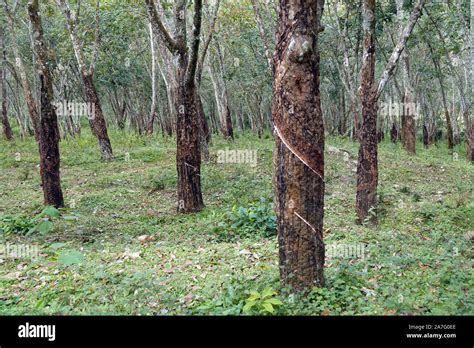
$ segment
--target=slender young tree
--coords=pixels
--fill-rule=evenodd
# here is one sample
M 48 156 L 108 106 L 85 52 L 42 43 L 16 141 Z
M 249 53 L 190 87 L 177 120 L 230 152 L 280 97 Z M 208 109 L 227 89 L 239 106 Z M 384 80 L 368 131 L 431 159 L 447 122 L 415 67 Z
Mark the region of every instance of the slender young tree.
M 320 103 L 318 34 L 324 0 L 280 0 L 278 26 L 276 37 L 276 50 L 274 58 L 274 73 L 272 113 L 274 125 L 275 148 L 273 159 L 274 166 L 275 206 L 277 218 L 281 281 L 285 284 L 290 285 L 297 290 L 324 285 L 323 267 L 325 255 L 323 239 L 324 192 L 325 188 L 324 175 L 324 131 L 322 111 Z
M 224 78 L 224 60 L 219 42 L 215 39 L 215 46 L 214 55 L 209 58 L 209 73 L 214 89 L 215 98 L 220 122 L 220 127 L 222 135 L 227 139 L 234 139 L 232 119 L 229 105 L 227 84 Z
M 106 122 L 104 117 L 100 100 L 94 81 L 94 73 L 95 63 L 97 59 L 99 48 L 99 13 L 100 1 L 96 0 L 95 31 L 95 40 L 94 47 L 89 67 L 87 68 L 83 45 L 77 34 L 77 24 L 79 19 L 80 7 L 80 0 L 77 4 L 76 14 L 73 18 L 67 0 L 56 0 L 66 19 L 66 24 L 73 47 L 80 74 L 84 87 L 87 102 L 90 104 L 91 113 L 89 116 L 89 120 L 92 132 L 97 137 L 101 153 L 102 159 L 107 160 L 111 160 L 113 156 L 112 148 L 108 134 Z
M 177 115 L 177 153 L 176 157 L 178 178 L 177 192 L 178 200 L 178 211 L 186 213 L 201 211 L 204 206 L 201 189 L 201 159 L 200 138 L 201 134 L 198 107 L 196 97 L 196 81 L 195 81 L 199 52 L 202 16 L 202 0 L 194 0 L 194 11 L 192 37 L 188 47 L 186 18 L 187 0 L 176 0 L 174 4 L 174 35 L 171 36 L 160 16 L 153 0 L 145 0 L 146 8 L 153 24 L 161 39 L 175 59 L 176 63 L 174 79 L 177 83 L 173 86 L 174 107 Z
M 47 43 L 44 38 L 38 0 L 29 0 L 28 5 L 28 12 L 34 37 L 33 48 L 36 58 L 37 70 L 39 74 L 40 88 L 41 93 L 40 100 L 39 141 L 40 163 L 40 170 L 44 195 L 44 204 L 59 207 L 63 207 L 64 203 L 60 180 L 60 164 L 59 141 L 60 138 L 56 112 L 54 106 L 53 83 L 50 68 L 50 58 Z
M 369 217 L 369 211 L 376 207 L 377 201 L 378 171 L 377 138 L 377 101 L 393 73 L 403 51 L 417 21 L 420 16 L 425 0 L 418 0 L 413 9 L 407 24 L 401 33 L 400 37 L 382 74 L 378 84 L 374 80 L 375 62 L 375 42 L 376 0 L 363 0 L 363 25 L 364 36 L 363 59 L 361 73 L 361 85 L 360 89 L 362 105 L 362 126 L 360 130 L 360 142 L 357 173 L 357 185 L 356 204 L 357 222 L 361 224 Z M 375 222 L 377 218 L 373 214 L 370 219 Z
M 39 138 L 39 114 L 37 102 L 35 101 L 30 83 L 28 79 L 28 74 L 18 47 L 15 25 L 15 19 L 19 3 L 20 1 L 16 0 L 11 7 L 7 0 L 3 0 L 3 5 L 7 18 L 9 26 L 9 33 L 11 36 L 11 44 L 15 60 L 15 64 L 18 71 L 19 78 L 31 121 L 33 126 L 35 138 L 38 142 Z
M 414 113 L 415 111 L 412 106 L 414 101 L 414 87 L 411 78 L 410 63 L 410 59 L 407 48 L 402 52 L 401 61 L 402 72 L 403 80 L 402 78 L 404 90 L 403 94 L 401 114 L 401 121 L 402 143 L 406 151 L 410 154 L 416 154 L 416 140 L 415 117 Z M 400 34 L 403 34 L 403 25 L 404 11 L 403 6 L 404 0 L 396 0 L 397 10 L 397 14 L 399 25 Z
M 1 115 L 3 131 L 4 136 L 7 141 L 13 140 L 13 135 L 10 123 L 8 118 L 7 99 L 6 71 L 6 51 L 4 39 L 4 34 L 3 27 L 0 26 L 0 80 L 1 102 Z

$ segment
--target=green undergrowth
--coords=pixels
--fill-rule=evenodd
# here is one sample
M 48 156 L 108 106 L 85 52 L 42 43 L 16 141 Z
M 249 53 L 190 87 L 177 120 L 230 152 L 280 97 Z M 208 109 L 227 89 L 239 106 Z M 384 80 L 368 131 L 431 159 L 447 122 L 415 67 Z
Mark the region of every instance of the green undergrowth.
M 0 230 L 3 246 L 37 246 L 38 257 L 13 257 L 5 254 L 0 259 L 0 314 L 110 314 L 171 315 L 175 314 L 252 315 L 364 315 L 473 314 L 472 232 L 474 228 L 474 167 L 465 161 L 463 146 L 457 146 L 458 161 L 449 154 L 444 143 L 425 149 L 418 143 L 417 156 L 409 156 L 397 145 L 384 141 L 379 148 L 380 164 L 378 226 L 356 226 L 354 206 L 358 144 L 344 138 L 328 137 L 326 159 L 325 240 L 328 252 L 342 246 L 359 246 L 359 254 L 354 257 L 335 254 L 327 259 L 325 273 L 326 287 L 311 289 L 306 296 L 299 296 L 279 284 L 276 224 L 272 203 L 272 138 L 268 132 L 261 140 L 250 134 L 238 134 L 233 143 L 214 135 L 210 150 L 210 160 L 203 163 L 201 175 L 206 208 L 197 214 L 176 214 L 176 197 L 175 140 L 160 136 L 144 137 L 114 130 L 110 131 L 115 158 L 112 162 L 101 162 L 95 140 L 85 128 L 80 138 L 63 140 L 61 144 L 62 184 L 67 208 L 56 212 L 43 206 L 39 174 L 37 148 L 33 139 L 11 143 L 0 141 Z M 217 163 L 217 150 L 257 150 L 256 166 L 241 163 Z

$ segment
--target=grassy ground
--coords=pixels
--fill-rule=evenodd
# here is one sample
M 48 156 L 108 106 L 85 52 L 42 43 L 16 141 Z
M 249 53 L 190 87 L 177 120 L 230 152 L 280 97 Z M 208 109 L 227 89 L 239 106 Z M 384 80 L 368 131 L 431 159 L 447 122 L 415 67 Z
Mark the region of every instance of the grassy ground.
M 335 138 L 327 139 L 326 174 L 325 238 L 328 248 L 343 245 L 364 245 L 364 253 L 358 257 L 336 256 L 327 261 L 326 276 L 327 288 L 314 290 L 302 300 L 279 285 L 277 249 L 272 210 L 271 160 L 272 140 L 269 134 L 260 140 L 248 135 L 238 137 L 234 143 L 228 143 L 216 136 L 211 147 L 211 162 L 203 164 L 202 177 L 206 209 L 198 214 L 182 215 L 176 213 L 176 182 L 174 141 L 160 136 L 148 138 L 112 131 L 111 137 L 117 159 L 110 163 L 100 162 L 95 141 L 86 130 L 80 139 L 61 141 L 62 183 L 68 209 L 59 217 L 51 217 L 52 228 L 29 230 L 43 220 L 35 217 L 43 209 L 36 146 L 33 140 L 10 144 L 0 141 L 0 227 L 3 231 L 4 245 L 34 244 L 39 246 L 40 256 L 34 259 L 5 257 L 0 260 L 0 314 L 241 314 L 246 303 L 245 314 L 269 313 L 271 303 L 275 314 L 297 315 L 400 314 L 474 314 L 473 297 L 472 245 L 468 233 L 474 231 L 473 167 L 464 160 L 462 146 L 458 147 L 459 161 L 448 155 L 445 144 L 425 150 L 419 144 L 417 157 L 406 155 L 399 146 L 386 142 L 380 145 L 380 189 L 379 226 L 355 226 L 355 172 L 358 146 L 347 139 Z M 258 165 L 216 163 L 217 150 L 226 149 L 257 149 Z M 139 236 L 152 236 L 141 242 Z M 334 148 L 348 150 L 338 153 Z

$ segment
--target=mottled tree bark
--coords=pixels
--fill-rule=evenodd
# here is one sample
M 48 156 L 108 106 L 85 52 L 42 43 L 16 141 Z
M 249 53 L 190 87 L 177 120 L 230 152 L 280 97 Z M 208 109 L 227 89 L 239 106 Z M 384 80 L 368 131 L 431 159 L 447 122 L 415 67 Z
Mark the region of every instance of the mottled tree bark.
M 40 170 L 44 195 L 44 204 L 59 207 L 64 207 L 64 202 L 60 180 L 59 130 L 55 108 L 52 103 L 54 99 L 52 79 L 49 67 L 48 47 L 43 36 L 43 32 L 39 10 L 38 0 L 30 0 L 28 4 L 28 12 L 34 35 L 34 50 L 36 54 L 39 75 L 40 79 L 41 99 L 39 134 Z
M 429 135 L 428 130 L 426 124 L 424 124 L 423 127 L 423 143 L 425 148 L 428 148 L 430 142 L 429 141 Z
M 145 0 L 146 10 L 158 34 L 166 47 L 175 57 L 177 64 L 174 78 L 176 85 L 173 89 L 174 105 L 177 115 L 176 133 L 177 137 L 177 151 L 176 160 L 178 179 L 177 191 L 178 201 L 178 212 L 188 213 L 200 211 L 204 206 L 201 189 L 200 169 L 201 165 L 201 150 L 200 146 L 201 130 L 196 97 L 196 75 L 199 51 L 202 16 L 202 0 L 195 0 L 194 5 L 194 12 L 191 48 L 187 47 L 186 0 L 177 0 L 174 5 L 174 15 L 175 25 L 174 38 L 169 34 L 153 0 Z
M 324 264 L 323 221 L 324 192 L 325 188 L 324 175 L 324 132 L 322 112 L 320 103 L 318 34 L 313 28 L 318 28 L 323 4 L 323 0 L 280 0 L 274 71 L 273 98 L 272 112 L 274 124 L 275 146 L 273 159 L 274 163 L 275 206 L 277 218 L 280 264 L 280 273 L 283 284 L 290 285 L 296 290 L 301 290 L 315 286 L 324 286 L 323 268 Z
M 1 102 L 1 113 L 3 132 L 4 136 L 7 141 L 13 140 L 13 135 L 11 127 L 9 121 L 8 117 L 7 100 L 6 75 L 6 70 L 5 66 L 6 60 L 6 50 L 4 42 L 4 32 L 2 27 L 0 27 L 0 80 Z
M 405 89 L 405 92 L 403 100 L 402 124 L 402 142 L 405 149 L 409 154 L 416 154 L 416 140 L 415 117 L 414 113 L 416 111 L 411 107 L 413 99 L 413 94 L 409 89 Z
M 26 102 L 30 118 L 33 126 L 34 134 L 36 141 L 40 140 L 39 139 L 39 126 L 40 118 L 37 105 L 33 95 L 29 81 L 27 76 L 27 72 L 20 54 L 17 42 L 14 17 L 17 10 L 18 2 L 16 2 L 14 7 L 10 8 L 6 2 L 4 2 L 4 8 L 7 15 L 10 30 L 11 38 L 12 49 L 14 54 L 15 60 L 15 64 L 18 70 L 20 80 L 24 97 Z
M 157 109 L 156 100 L 156 61 L 155 42 L 152 25 L 151 21 L 149 21 L 148 26 L 150 38 L 150 47 L 152 62 L 151 76 L 152 84 L 152 90 L 151 103 L 150 112 L 146 128 L 147 134 L 153 134 L 154 128 L 154 123 L 156 116 L 156 107 Z
M 360 137 L 359 159 L 357 170 L 357 184 L 356 207 L 358 219 L 358 223 L 363 223 L 368 216 L 369 210 L 376 206 L 378 178 L 378 169 L 377 146 L 376 132 L 377 110 L 376 86 L 374 78 L 375 58 L 375 0 L 363 0 L 363 7 L 364 48 L 363 55 L 364 59 L 362 64 L 361 77 L 362 122 Z
M 402 100 L 403 104 L 401 116 L 402 120 L 401 121 L 402 127 L 401 131 L 402 135 L 402 143 L 406 151 L 411 154 L 416 154 L 416 140 L 415 117 L 413 108 L 411 106 L 414 101 L 414 90 L 411 78 L 408 49 L 405 49 L 401 56 L 402 79 L 404 91 Z M 403 4 L 404 0 L 397 0 L 397 16 L 398 18 L 400 35 L 403 35 L 403 21 L 404 15 Z
M 67 0 L 56 0 L 63 13 L 66 18 L 67 27 L 72 44 L 84 87 L 87 101 L 90 107 L 94 111 L 89 116 L 89 122 L 93 134 L 97 137 L 101 153 L 102 159 L 110 161 L 113 157 L 112 147 L 108 135 L 106 122 L 102 110 L 99 96 L 96 89 L 93 78 L 95 63 L 98 54 L 99 36 L 99 0 L 96 0 L 95 43 L 94 50 L 91 59 L 89 68 L 87 69 L 83 46 L 77 35 L 77 27 L 76 25 L 78 18 L 72 18 Z M 76 10 L 76 16 L 80 12 Z
M 252 5 L 254 10 L 256 23 L 257 23 L 257 27 L 259 31 L 259 34 L 263 44 L 265 52 L 265 56 L 267 60 L 267 67 L 269 72 L 271 73 L 272 69 L 272 59 L 270 51 L 270 47 L 265 30 L 262 17 L 260 11 L 260 6 L 258 2 L 258 0 L 252 0 Z
M 470 23 L 470 33 L 469 37 L 465 39 L 465 43 L 470 42 L 470 59 L 468 59 L 468 71 L 470 78 L 470 84 L 471 86 L 469 96 L 469 107 L 467 107 L 463 110 L 463 114 L 465 131 L 465 143 L 466 147 L 467 159 L 474 165 L 474 122 L 471 116 L 473 109 L 474 111 L 474 0 L 471 0 L 470 5 L 471 16 Z
M 222 53 L 218 42 L 216 42 L 216 46 L 215 63 L 210 58 L 209 65 L 209 71 L 213 85 L 216 103 L 220 122 L 220 127 L 222 135 L 227 139 L 234 139 L 232 121 L 228 99 L 227 86 L 224 77 L 224 67 Z
M 372 223 L 377 221 L 375 213 L 369 216 L 369 211 L 376 208 L 377 202 L 378 170 L 377 137 L 377 101 L 393 73 L 403 51 L 417 21 L 420 16 L 425 0 L 418 0 L 414 7 L 406 26 L 401 32 L 399 41 L 395 47 L 377 85 L 374 80 L 375 58 L 375 0 L 363 0 L 363 20 L 364 44 L 363 59 L 361 73 L 362 125 L 360 135 L 360 143 L 357 173 L 357 183 L 356 204 L 357 222 L 362 225 L 369 217 Z
M 101 103 L 95 85 L 93 81 L 93 75 L 88 74 L 83 77 L 83 82 L 85 90 L 86 97 L 92 109 L 92 113 L 89 117 L 89 120 L 93 134 L 96 136 L 99 142 L 99 146 L 101 151 L 102 159 L 107 160 L 111 160 L 113 157 L 112 149 L 110 141 L 107 130 L 106 122 L 102 112 Z
M 397 143 L 398 137 L 398 132 L 397 127 L 395 123 L 396 122 L 393 122 L 392 127 L 390 133 L 390 139 L 393 144 Z

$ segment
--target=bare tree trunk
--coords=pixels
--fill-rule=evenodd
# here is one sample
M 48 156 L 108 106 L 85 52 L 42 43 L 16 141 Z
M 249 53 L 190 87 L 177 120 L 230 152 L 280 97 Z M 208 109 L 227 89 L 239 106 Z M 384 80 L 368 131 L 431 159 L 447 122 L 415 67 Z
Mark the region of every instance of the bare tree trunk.
M 427 43 L 431 54 L 431 58 L 435 67 L 437 78 L 439 82 L 440 89 L 445 117 L 447 130 L 448 147 L 449 151 L 452 151 L 454 147 L 454 142 L 452 124 L 447 101 L 445 89 L 444 84 L 444 80 L 439 62 L 435 57 L 433 48 L 430 42 L 428 40 Z
M 414 90 L 411 78 L 408 49 L 405 49 L 402 54 L 401 59 L 403 81 L 404 93 L 402 103 L 403 101 L 402 116 L 402 142 L 406 151 L 411 154 L 416 154 L 416 135 L 414 110 L 412 110 L 412 103 L 414 100 Z M 404 15 L 403 4 L 403 0 L 397 0 L 397 16 L 398 18 L 400 35 L 403 35 L 403 21 Z
M 145 0 L 147 12 L 164 45 L 175 57 L 177 64 L 175 74 L 176 88 L 174 88 L 174 105 L 177 115 L 176 133 L 177 137 L 177 151 L 176 160 L 178 179 L 177 195 L 178 199 L 178 212 L 188 213 L 202 210 L 204 206 L 201 189 L 201 180 L 200 175 L 201 161 L 200 140 L 201 130 L 196 99 L 196 73 L 198 61 L 202 19 L 202 0 L 195 0 L 193 22 L 192 41 L 188 49 L 186 34 L 187 30 L 186 21 L 186 0 L 175 0 L 174 9 L 175 21 L 173 38 L 166 28 L 153 0 Z
M 54 99 L 52 79 L 49 67 L 48 48 L 43 36 L 43 32 L 39 10 L 38 0 L 30 0 L 28 4 L 28 12 L 34 34 L 34 50 L 36 54 L 41 88 L 41 115 L 39 127 L 40 170 L 41 174 L 45 205 L 52 205 L 56 207 L 64 207 L 64 202 L 60 180 L 59 131 L 55 109 L 52 103 Z
M 16 2 L 14 8 L 10 9 L 6 2 L 4 2 L 4 8 L 7 14 L 8 21 L 12 38 L 11 42 L 16 64 L 19 74 L 23 92 L 34 131 L 35 139 L 39 142 L 39 125 L 40 121 L 39 118 L 38 107 L 34 98 L 29 81 L 27 75 L 26 69 L 23 63 L 23 60 L 19 52 L 16 35 L 14 17 L 16 13 L 18 2 Z
M 274 124 L 275 147 L 273 159 L 274 163 L 275 206 L 277 217 L 281 281 L 286 285 L 291 285 L 296 291 L 324 285 L 323 267 L 325 255 L 323 237 L 324 193 L 325 189 L 324 174 L 324 134 L 323 119 L 320 102 L 319 79 L 319 62 L 318 33 L 314 28 L 318 28 L 323 4 L 323 0 L 307 0 L 297 1 L 281 0 L 279 7 L 279 18 L 274 66 L 275 72 L 274 76 L 272 112 Z
M 395 122 L 393 122 L 392 127 L 390 133 L 390 138 L 392 143 L 397 143 L 398 137 L 398 131 Z
M 369 210 L 376 207 L 378 176 L 377 142 L 376 135 L 377 107 L 376 86 L 374 78 L 375 60 L 375 0 L 363 0 L 364 53 L 363 54 L 364 59 L 362 64 L 361 79 L 362 121 L 360 136 L 359 158 L 357 170 L 357 184 L 356 207 L 358 218 L 358 223 L 363 223 L 368 216 Z
M 265 28 L 263 24 L 263 21 L 260 10 L 260 6 L 258 2 L 258 0 L 252 0 L 252 5 L 254 10 L 255 16 L 255 18 L 259 32 L 259 34 L 263 44 L 265 52 L 265 58 L 266 56 L 268 66 L 267 67 L 270 74 L 272 71 L 272 59 L 270 49 L 270 47 L 265 30 Z
M 152 69 L 151 73 L 152 85 L 152 98 L 150 114 L 148 118 L 147 131 L 148 134 L 153 134 L 154 128 L 154 123 L 156 116 L 156 61 L 155 42 L 151 20 L 148 24 L 149 28 L 150 42 L 152 61 Z
M 393 73 L 403 51 L 417 21 L 420 16 L 425 0 L 420 0 L 416 3 L 406 26 L 400 36 L 399 41 L 395 47 L 377 85 L 374 80 L 375 58 L 375 0 L 363 0 L 363 13 L 364 48 L 361 75 L 362 122 L 357 173 L 357 186 L 356 203 L 357 223 L 362 224 L 369 216 L 369 211 L 376 208 L 377 200 L 378 172 L 377 137 L 377 101 Z M 376 215 L 374 214 L 369 217 L 372 222 L 376 222 Z
M 102 109 L 99 97 L 93 81 L 93 75 L 86 75 L 82 77 L 85 90 L 86 97 L 92 109 L 92 115 L 89 116 L 89 120 L 93 134 L 98 138 L 100 150 L 101 150 L 102 159 L 107 160 L 111 160 L 113 156 L 111 144 L 108 135 L 107 128 L 105 119 L 103 115 Z
M 93 78 L 94 68 L 98 53 L 99 37 L 99 0 L 96 0 L 96 12 L 95 35 L 95 44 L 89 68 L 87 69 L 82 45 L 77 36 L 77 25 L 79 11 L 76 11 L 76 17 L 72 18 L 67 0 L 56 0 L 66 19 L 67 28 L 69 33 L 80 72 L 85 91 L 88 106 L 94 111 L 89 116 L 89 122 L 93 134 L 98 138 L 102 159 L 107 160 L 111 160 L 113 156 L 112 148 L 108 134 L 106 122 L 103 114 L 99 96 L 96 89 Z
M 9 122 L 8 115 L 7 102 L 8 102 L 7 98 L 6 77 L 6 70 L 5 66 L 6 62 L 6 50 L 4 40 L 4 32 L 2 27 L 0 25 L 0 51 L 1 49 L 0 56 L 1 54 L 0 61 L 0 88 L 2 97 L 1 98 L 1 112 L 3 131 L 4 136 L 7 141 L 13 141 L 13 135 L 11 127 Z
M 209 71 L 214 89 L 215 96 L 221 127 L 221 131 L 224 137 L 234 139 L 233 132 L 233 128 L 231 116 L 228 99 L 228 95 L 226 83 L 224 79 L 224 69 L 222 53 L 218 42 L 216 42 L 216 62 L 213 62 L 210 58 L 209 65 Z
M 471 110 L 473 109 L 474 99 L 473 93 L 474 89 L 474 0 L 471 0 L 470 7 L 471 11 L 470 30 L 470 60 L 471 62 L 469 70 L 470 79 L 471 85 L 470 102 Z M 466 134 L 466 138 L 467 156 L 469 161 L 474 164 L 474 121 L 468 117 L 466 110 L 466 115 L 464 116 L 465 122 Z

